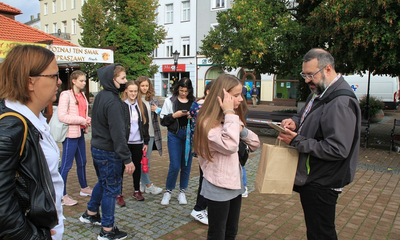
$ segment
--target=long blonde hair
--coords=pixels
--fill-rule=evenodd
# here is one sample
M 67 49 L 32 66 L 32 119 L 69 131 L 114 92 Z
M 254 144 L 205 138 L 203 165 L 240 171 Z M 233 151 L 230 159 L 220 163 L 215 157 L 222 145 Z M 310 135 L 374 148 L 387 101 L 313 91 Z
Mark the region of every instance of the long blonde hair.
M 143 124 L 146 124 L 146 118 L 145 114 L 141 97 L 142 94 L 141 94 L 138 83 L 137 83 L 133 80 L 131 80 L 126 83 L 126 90 L 129 86 L 134 85 L 136 85 L 138 89 L 138 91 L 136 99 L 137 103 L 139 107 L 139 109 L 141 113 L 143 121 Z M 121 94 L 121 98 L 124 102 L 128 97 L 128 94 L 124 90 Z
M 208 142 L 204 140 L 208 138 L 208 134 L 211 129 L 219 125 L 224 119 L 224 115 L 222 110 L 217 99 L 218 95 L 223 102 L 224 98 L 223 88 L 228 92 L 235 87 L 242 83 L 235 76 L 227 74 L 222 74 L 215 80 L 213 80 L 213 85 L 211 88 L 209 93 L 198 114 L 196 124 L 193 144 L 193 148 L 196 153 L 203 158 L 208 160 L 212 162 L 212 157 L 209 149 Z M 247 105 L 246 101 L 242 101 L 238 108 L 234 110 L 236 115 L 237 114 L 242 122 L 245 123 L 245 118 L 244 114 L 247 109 Z

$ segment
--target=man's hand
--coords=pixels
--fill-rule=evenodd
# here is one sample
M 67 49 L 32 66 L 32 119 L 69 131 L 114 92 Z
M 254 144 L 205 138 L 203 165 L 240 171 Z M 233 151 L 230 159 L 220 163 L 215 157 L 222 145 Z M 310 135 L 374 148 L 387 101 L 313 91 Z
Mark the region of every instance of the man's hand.
M 283 128 L 290 129 L 288 130 L 294 131 L 296 129 L 296 125 L 294 121 L 292 119 L 288 118 L 289 119 L 285 119 L 282 121 L 280 126 Z
M 125 172 L 129 174 L 133 174 L 134 170 L 135 172 L 135 167 L 133 163 L 133 162 L 128 163 L 130 164 L 125 164 Z
M 278 134 L 278 139 L 289 145 L 291 142 L 293 138 L 297 136 L 297 133 L 290 130 L 291 129 L 286 128 L 285 132 L 280 132 L 279 136 Z

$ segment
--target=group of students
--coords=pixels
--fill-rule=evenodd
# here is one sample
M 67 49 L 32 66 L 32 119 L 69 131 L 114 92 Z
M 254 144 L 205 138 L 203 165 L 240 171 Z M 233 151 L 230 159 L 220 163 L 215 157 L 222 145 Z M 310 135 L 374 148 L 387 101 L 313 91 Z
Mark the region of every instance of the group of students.
M 200 209 L 195 208 L 191 214 L 201 212 L 209 221 L 208 239 L 234 239 L 237 232 L 242 195 L 245 191 L 242 166 L 239 164 L 238 153 L 239 138 L 246 142 L 253 152 L 259 147 L 260 142 L 257 135 L 245 127 L 244 112 L 247 108 L 241 92 L 243 84 L 233 75 L 222 74 L 207 87 L 207 96 L 196 103 L 191 80 L 183 77 L 175 86 L 172 97 L 166 99 L 162 107 L 154 96 L 154 90 L 148 77 L 140 77 L 135 81 L 127 81 L 125 68 L 117 64 L 109 65 L 96 70 L 103 89 L 96 96 L 92 110 L 92 117 L 88 117 L 88 102 L 82 91 L 86 83 L 86 75 L 80 71 L 74 71 L 71 75 L 71 90 L 63 91 L 60 96 L 58 116 L 61 121 L 70 125 L 64 142 L 61 163 L 59 167 L 60 151 L 50 133 L 48 124 L 41 111 L 56 99 L 57 90 L 61 83 L 54 53 L 39 46 L 27 45 L 14 47 L 1 65 L 0 90 L 0 113 L 17 112 L 29 123 L 25 126 L 17 117 L 6 117 L 0 121 L 0 156 L 2 187 L 0 192 L 1 214 L 0 237 L 15 239 L 61 239 L 64 231 L 62 205 L 74 205 L 78 203 L 66 193 L 67 176 L 75 157 L 77 164 L 77 172 L 80 185 L 80 196 L 90 196 L 86 212 L 79 218 L 82 222 L 102 226 L 98 239 L 126 239 L 127 233 L 119 230 L 114 221 L 115 204 L 123 205 L 122 186 L 123 172 L 133 176 L 134 198 L 143 202 L 142 192 L 160 194 L 163 190 L 151 183 L 148 173 L 142 173 L 140 161 L 144 153 L 149 160 L 154 147 L 162 154 L 161 138 L 158 113 L 162 124 L 168 128 L 168 147 L 170 163 L 166 183 L 166 189 L 160 204 L 168 205 L 179 174 L 180 178 L 178 200 L 179 204 L 187 204 L 186 196 L 193 154 L 198 157 L 201 173 L 198 201 L 205 203 Z M 87 185 L 85 169 L 86 157 L 84 135 L 92 127 L 91 153 L 98 181 L 92 189 Z M 54 200 L 49 208 L 48 202 L 38 202 L 28 197 L 29 203 L 23 202 L 27 183 L 46 198 Z M 186 151 L 187 134 L 191 135 L 190 152 Z M 37 172 L 36 166 L 43 166 L 41 173 Z M 25 130 L 27 134 L 26 141 L 22 141 Z

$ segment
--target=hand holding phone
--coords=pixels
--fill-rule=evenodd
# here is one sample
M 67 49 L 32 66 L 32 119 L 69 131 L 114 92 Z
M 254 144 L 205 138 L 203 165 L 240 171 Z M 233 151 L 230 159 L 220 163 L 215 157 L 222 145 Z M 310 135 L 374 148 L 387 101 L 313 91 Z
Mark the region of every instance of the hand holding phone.
M 184 113 L 187 113 L 189 111 L 185 110 L 181 110 L 183 114 Z

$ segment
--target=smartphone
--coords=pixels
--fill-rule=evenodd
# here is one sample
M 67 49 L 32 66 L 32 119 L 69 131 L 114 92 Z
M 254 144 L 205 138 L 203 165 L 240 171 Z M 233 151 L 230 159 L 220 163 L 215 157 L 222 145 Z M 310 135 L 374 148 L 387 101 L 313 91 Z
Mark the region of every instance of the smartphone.
M 276 130 L 281 132 L 285 132 L 285 129 L 281 127 L 281 126 L 277 124 L 272 122 L 268 122 L 268 125 L 275 129 Z
M 187 113 L 189 111 L 187 110 L 180 110 L 184 113 Z

